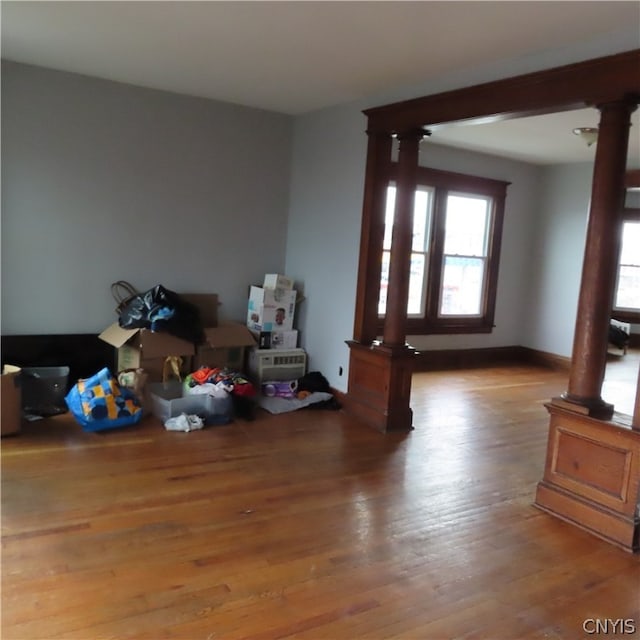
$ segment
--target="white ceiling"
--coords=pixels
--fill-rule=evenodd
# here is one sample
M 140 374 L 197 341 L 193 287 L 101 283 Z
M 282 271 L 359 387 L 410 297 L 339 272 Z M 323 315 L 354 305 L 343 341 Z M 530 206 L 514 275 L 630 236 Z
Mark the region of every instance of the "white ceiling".
M 640 48 L 640 2 L 575 1 L 559 2 L 475 2 L 324 1 L 270 2 L 108 1 L 104 2 L 3 0 L 0 5 L 2 25 L 2 57 L 16 61 L 296 115 L 336 104 L 365 99 L 475 67 L 521 58 L 612 35 L 637 23 Z M 432 141 L 480 150 L 537 163 L 590 161 L 595 148 L 588 148 L 570 131 L 577 126 L 597 126 L 597 112 L 588 110 L 484 125 L 450 127 L 433 133 Z M 630 163 L 640 156 L 640 135 L 631 136 Z M 638 111 L 633 115 L 636 132 L 639 126 Z

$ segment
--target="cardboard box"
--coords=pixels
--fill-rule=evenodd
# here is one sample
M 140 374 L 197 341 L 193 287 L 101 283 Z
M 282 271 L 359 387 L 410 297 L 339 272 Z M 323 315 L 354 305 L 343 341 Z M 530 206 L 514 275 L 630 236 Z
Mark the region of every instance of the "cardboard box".
M 297 348 L 298 338 L 298 330 L 291 330 L 289 331 L 274 331 L 252 332 L 256 339 L 259 349 L 293 349 Z
M 263 283 L 263 287 L 267 289 L 277 289 L 292 290 L 294 287 L 294 279 L 289 277 L 285 275 L 277 274 L 266 274 Z
M 216 327 L 218 324 L 218 310 L 219 302 L 217 294 L 188 293 L 190 294 L 179 294 L 180 298 L 196 306 L 199 312 L 201 323 L 203 327 Z
M 20 379 L 21 370 L 19 367 L 11 365 L 5 365 L 0 378 L 0 435 L 3 436 L 17 433 L 21 430 L 22 412 L 22 407 Z
M 166 333 L 154 332 L 144 329 L 122 329 L 116 321 L 99 335 L 100 339 L 116 347 L 116 368 L 117 372 L 127 369 L 135 369 L 142 368 L 149 376 L 149 380 L 157 381 L 161 380 L 164 363 L 167 356 L 181 356 L 183 360 L 183 368 L 187 373 L 191 366 L 191 359 L 195 352 L 195 345 L 189 342 Z
M 196 348 L 194 344 L 165 332 L 154 332 L 144 329 L 123 329 L 116 321 L 99 334 L 99 338 L 116 348 L 116 372 L 128 369 L 135 369 L 142 368 L 149 376 L 149 381 L 162 381 L 164 362 L 167 356 L 180 356 L 183 360 L 181 371 L 185 376 L 193 370 L 193 364 L 192 359 L 196 352 Z M 181 298 L 197 306 L 203 326 L 210 328 L 216 327 L 218 323 L 217 315 L 218 301 L 218 294 L 179 294 Z
M 252 286 L 250 290 L 247 317 L 247 327 L 254 331 L 292 330 L 296 303 L 296 290 L 270 289 Z
M 214 328 L 205 328 L 205 342 L 197 346 L 195 355 L 193 359 L 193 371 L 204 366 L 221 368 L 226 367 L 232 370 L 243 372 L 245 365 L 245 348 L 256 346 L 256 340 L 246 326 L 236 323 L 226 323 Z

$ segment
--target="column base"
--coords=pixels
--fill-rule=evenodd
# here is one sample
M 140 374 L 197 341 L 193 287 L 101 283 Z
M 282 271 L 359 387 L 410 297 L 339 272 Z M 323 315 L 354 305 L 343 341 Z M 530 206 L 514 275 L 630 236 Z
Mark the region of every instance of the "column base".
M 600 398 L 580 398 L 565 392 L 560 396 L 552 398 L 551 405 L 570 411 L 602 420 L 607 420 L 611 419 L 614 413 L 614 405 L 607 403 Z
M 416 351 L 408 346 L 390 348 L 382 345 L 366 345 L 353 341 L 347 341 L 350 349 L 349 384 L 345 406 L 345 410 L 382 433 L 394 431 L 407 431 L 413 429 L 413 413 L 410 407 L 411 381 Z
M 565 410 L 552 403 L 547 405 L 550 415 L 550 423 L 544 477 L 537 487 L 535 506 L 629 552 L 640 551 L 640 520 L 637 513 L 637 503 L 640 484 L 640 434 L 627 426 L 609 421 L 601 421 L 592 417 Z

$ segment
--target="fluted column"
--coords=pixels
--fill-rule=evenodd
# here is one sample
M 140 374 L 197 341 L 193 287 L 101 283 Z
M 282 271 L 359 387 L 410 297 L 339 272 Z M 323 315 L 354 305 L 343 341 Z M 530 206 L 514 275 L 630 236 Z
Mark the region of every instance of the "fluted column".
M 613 303 L 620 244 L 620 215 L 624 202 L 625 186 L 625 171 L 631 113 L 636 105 L 625 101 L 620 101 L 600 106 L 601 115 L 593 175 L 592 190 L 580 291 L 578 305 L 570 375 L 567 391 L 561 397 L 571 408 L 595 417 L 608 418 L 613 414 L 613 406 L 603 401 L 601 391 L 605 372 L 609 325 Z
M 354 325 L 354 340 L 362 344 L 371 344 L 378 336 L 378 303 L 380 288 L 380 273 L 383 252 L 385 208 L 389 169 L 391 160 L 392 136 L 387 132 L 367 131 L 368 141 L 364 194 L 358 279 Z
M 419 143 L 425 133 L 420 130 L 413 130 L 400 137 L 395 216 L 390 254 L 390 267 L 383 343 L 370 342 L 377 323 L 377 309 L 384 226 L 384 216 L 388 178 L 388 165 L 384 163 L 389 146 L 381 133 L 369 138 L 365 203 L 375 220 L 369 228 L 363 228 L 362 234 L 371 241 L 366 256 L 360 258 L 369 265 L 368 278 L 375 277 L 378 282 L 366 281 L 370 296 L 360 295 L 356 307 L 355 339 L 347 343 L 350 349 L 348 393 L 345 397 L 345 410 L 357 416 L 375 428 L 383 432 L 412 429 L 413 413 L 410 406 L 411 382 L 416 351 L 406 344 L 406 322 L 413 225 L 413 206 L 417 177 Z M 364 273 L 361 261 L 360 276 Z
M 398 171 L 394 221 L 391 244 L 387 300 L 383 337 L 383 345 L 390 348 L 404 347 L 406 338 L 406 326 L 412 245 L 414 196 L 417 184 L 419 145 L 425 134 L 424 130 L 416 129 L 398 135 L 399 142 Z

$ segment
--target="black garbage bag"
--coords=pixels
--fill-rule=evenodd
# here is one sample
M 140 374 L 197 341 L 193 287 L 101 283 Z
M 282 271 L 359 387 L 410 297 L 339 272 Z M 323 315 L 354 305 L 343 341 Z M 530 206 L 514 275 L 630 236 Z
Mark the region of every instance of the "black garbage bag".
M 204 337 L 202 325 L 198 308 L 182 298 L 176 293 L 167 289 L 161 285 L 157 285 L 151 289 L 143 293 L 133 296 L 121 310 L 118 323 L 121 327 L 131 329 L 136 328 L 168 333 L 182 339 L 195 343 L 202 342 Z
M 619 349 L 623 349 L 629 346 L 630 338 L 629 334 L 617 325 L 610 324 L 609 329 L 609 342 Z
M 330 393 L 331 389 L 328 381 L 321 372 L 313 371 L 306 374 L 302 377 L 298 379 L 297 392 L 303 391 L 316 392 L 321 392 Z

